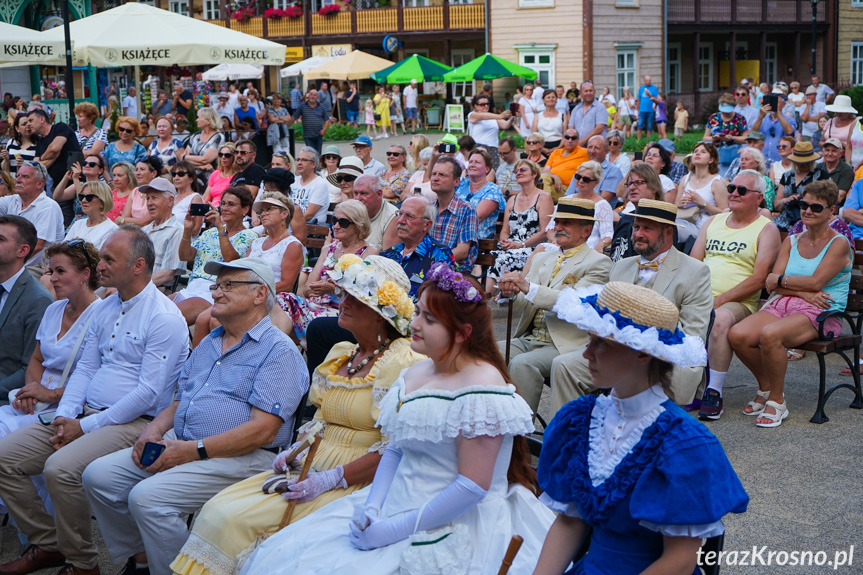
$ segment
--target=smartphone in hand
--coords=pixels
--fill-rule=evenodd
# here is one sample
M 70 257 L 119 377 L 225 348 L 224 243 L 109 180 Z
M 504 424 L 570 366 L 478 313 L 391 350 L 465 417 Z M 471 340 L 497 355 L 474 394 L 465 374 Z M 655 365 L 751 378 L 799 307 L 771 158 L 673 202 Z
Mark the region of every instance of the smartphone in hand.
M 166 448 L 166 446 L 152 442 L 146 442 L 140 459 L 142 466 L 147 467 L 151 466 L 160 456 Z

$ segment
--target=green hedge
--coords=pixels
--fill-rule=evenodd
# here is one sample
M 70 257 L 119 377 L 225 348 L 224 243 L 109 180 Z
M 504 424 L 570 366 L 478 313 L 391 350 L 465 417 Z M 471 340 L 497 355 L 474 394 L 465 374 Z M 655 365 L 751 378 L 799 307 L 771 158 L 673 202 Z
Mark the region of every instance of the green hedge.
M 856 87 L 840 91 L 841 94 L 850 96 L 852 102 L 852 106 L 857 110 L 858 110 L 858 114 L 863 112 L 863 86 L 854 86 Z
M 703 131 L 689 131 L 683 137 L 675 140 L 675 151 L 678 156 L 689 154 L 697 143 L 702 140 Z M 655 132 L 651 139 L 644 137 L 640 139 L 633 137 L 627 138 L 624 144 L 623 151 L 630 153 L 637 151 L 643 151 L 645 147 L 649 142 L 658 140 L 658 136 Z M 505 137 L 511 137 L 516 143 L 517 149 L 524 149 L 524 138 L 516 133 L 501 131 L 499 135 L 501 139 Z

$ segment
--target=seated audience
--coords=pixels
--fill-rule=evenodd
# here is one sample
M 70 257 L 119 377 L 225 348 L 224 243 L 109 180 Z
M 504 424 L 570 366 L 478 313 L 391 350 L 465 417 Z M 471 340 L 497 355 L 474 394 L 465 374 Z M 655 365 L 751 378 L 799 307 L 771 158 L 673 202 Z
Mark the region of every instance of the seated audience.
M 746 136 L 746 147 L 741 149 L 738 153 L 738 157 L 733 160 L 724 176 L 727 181 L 731 181 L 741 169 L 750 169 L 741 166 L 742 156 L 745 151 L 755 149 L 763 154 L 765 143 L 765 135 L 758 131 L 750 131 Z M 765 157 L 765 168 L 762 173 L 767 174 L 772 166 L 773 161 Z
M 186 544 L 171 566 L 173 572 L 182 575 L 232 575 L 238 567 L 236 558 L 252 551 L 262 534 L 271 535 L 277 531 L 289 500 L 298 500 L 290 522 L 296 522 L 331 502 L 361 489 L 371 482 L 388 440 L 375 425 L 380 413 L 381 400 L 404 369 L 423 358 L 412 350 L 405 334 L 412 314 L 405 304 L 400 313 L 410 312 L 410 316 L 385 316 L 375 294 L 370 297 L 342 272 L 338 282 L 346 291 L 337 321 L 359 344 L 347 342 L 336 344 L 321 365 L 315 367 L 308 400 L 316 409 L 314 421 L 326 425 L 313 465 L 315 469 L 304 482 L 297 482 L 295 470 L 303 460 L 287 461 L 288 449 L 273 461 L 272 470 L 255 475 L 220 492 L 203 507 Z M 402 302 L 407 300 L 408 279 L 396 264 L 374 255 L 365 262 L 347 254 L 337 262 L 342 271 L 357 265 L 365 274 L 378 272 L 395 286 L 395 293 Z M 304 438 L 312 423 L 300 428 L 300 439 Z M 275 483 L 274 487 L 263 492 L 262 484 Z M 369 358 L 354 365 L 357 358 Z
M 848 163 L 843 160 L 844 149 L 841 141 L 836 138 L 829 138 L 821 143 L 821 153 L 823 161 L 822 165 L 828 176 L 837 186 L 839 190 L 839 198 L 836 205 L 842 206 L 854 180 L 854 171 Z
M 761 174 L 765 181 L 765 197 L 761 207 L 764 211 L 761 213 L 767 217 L 767 212 L 771 212 L 772 219 L 772 210 L 775 199 L 776 191 L 773 181 L 768 175 L 767 160 L 760 150 L 755 147 L 746 147 L 741 150 L 733 176 L 726 181 L 731 181 L 742 170 L 754 170 Z
M 467 177 L 461 178 L 456 189 L 456 195 L 462 200 L 470 204 L 476 213 L 478 224 L 478 239 L 494 239 L 496 232 L 496 227 L 498 216 L 504 209 L 506 205 L 506 200 L 498 185 L 488 181 L 487 177 L 492 171 L 492 157 L 485 149 L 474 149 L 468 157 Z
M 177 193 L 175 186 L 166 178 L 155 178 L 148 184 L 140 187 L 139 191 L 145 199 L 152 221 L 141 229 L 154 244 L 155 257 L 152 280 L 155 285 L 160 286 L 170 283 L 173 279 L 177 271 L 181 269 L 179 254 L 179 248 L 184 229 L 182 223 L 176 219 L 173 214 L 174 203 Z
M 789 414 L 784 395 L 784 380 L 788 362 L 786 350 L 818 338 L 820 333 L 840 334 L 843 322 L 837 317 L 826 318 L 821 329 L 818 316 L 824 312 L 844 312 L 847 302 L 854 253 L 842 235 L 830 228 L 831 210 L 838 198 L 838 188 L 833 181 L 819 181 L 807 185 L 800 202 L 801 217 L 808 230 L 799 235 L 789 235 L 782 244 L 772 272 L 766 279 L 766 288 L 772 295 L 760 310 L 737 324 L 729 331 L 728 340 L 733 350 L 756 378 L 759 388 L 755 399 L 747 404 L 743 414 L 757 416 L 756 427 L 778 427 Z
M 202 197 L 204 203 L 210 204 L 214 207 L 218 207 L 221 200 L 221 196 L 224 190 L 228 188 L 233 177 L 238 171 L 235 161 L 236 151 L 235 146 L 229 142 L 220 148 L 218 152 L 218 168 L 211 173 L 209 177 L 206 189 Z
M 419 165 L 409 180 L 407 185 L 407 189 L 411 195 L 416 195 L 418 188 L 420 194 L 430 201 L 433 201 L 437 198 L 431 190 L 430 176 L 427 173 L 427 166 L 432 156 L 433 150 L 431 146 L 425 146 L 418 154 Z
M 112 192 L 109 185 L 100 181 L 93 181 L 84 183 L 77 197 L 85 219 L 80 219 L 73 222 L 65 236 L 66 241 L 77 239 L 85 240 L 95 246 L 97 250 L 100 249 L 106 238 L 118 228 L 117 224 L 107 218 L 105 214 L 113 208 Z
M 533 411 L 537 411 L 545 378 L 550 377 L 553 358 L 587 346 L 587 334 L 558 319 L 550 313 L 562 289 L 571 286 L 584 286 L 606 282 L 611 264 L 609 258 L 585 246 L 596 222 L 593 201 L 580 198 L 561 198 L 553 215 L 555 223 L 555 240 L 561 253 L 550 251 L 537 254 L 526 277 L 514 270 L 503 274 L 498 283 L 502 297 L 514 297 L 513 310 L 522 312 L 511 341 L 511 357 L 508 369 L 520 394 Z M 497 343 L 501 351 L 506 348 L 506 340 Z
M 520 158 L 529 160 L 535 163 L 541 168 L 545 167 L 548 159 L 544 152 L 545 139 L 539 132 L 533 132 L 526 136 L 524 140 L 525 144 L 525 151 L 521 154 Z
M 644 148 L 644 162 L 652 166 L 656 171 L 659 176 L 665 196 L 664 200 L 670 203 L 674 203 L 676 198 L 676 186 L 669 176 L 672 162 L 671 157 L 667 150 L 655 142 L 651 142 Z
M 623 146 L 625 142 L 625 137 L 622 130 L 610 130 L 606 137 L 609 150 L 607 156 L 607 160 L 616 166 L 620 171 L 624 180 L 627 176 L 632 162 L 628 155 L 623 150 Z
M 390 201 L 397 201 L 401 198 L 406 189 L 411 174 L 407 169 L 405 165 L 407 158 L 407 153 L 404 147 L 399 145 L 391 145 L 386 153 L 387 157 L 388 168 L 381 177 L 382 181 L 382 189 L 384 198 Z
M 36 227 L 37 240 L 34 246 L 30 250 L 26 265 L 40 266 L 42 261 L 42 251 L 46 244 L 61 241 L 64 235 L 63 230 L 63 214 L 58 204 L 46 195 L 45 186 L 49 178 L 48 173 L 44 166 L 37 162 L 27 162 L 17 170 L 15 194 L 0 198 L 0 215 L 19 215 L 32 223 Z
M 478 253 L 478 222 L 476 212 L 471 205 L 458 197 L 455 191 L 459 183 L 462 171 L 457 162 L 451 158 L 437 156 L 435 150 L 431 161 L 433 165 L 431 183 L 432 190 L 437 196 L 437 204 L 438 216 L 432 229 L 432 239 L 450 248 L 460 270 L 471 272 Z
M 680 240 L 684 241 L 691 237 L 697 236 L 700 229 L 711 216 L 724 212 L 728 206 L 728 193 L 724 179 L 719 174 L 719 156 L 716 148 L 711 144 L 699 142 L 694 148 L 689 158 L 689 172 L 681 181 L 676 194 L 675 204 L 678 208 L 678 223 L 681 227 Z
M 569 188 L 575 190 L 568 197 L 584 199 L 594 202 L 594 207 L 596 222 L 587 243 L 588 247 L 602 253 L 611 245 L 614 227 L 612 208 L 607 200 L 597 192 L 597 187 L 603 176 L 603 169 L 599 161 L 589 160 L 580 165 Z M 552 219 L 546 228 L 549 233 L 549 242 L 554 240 L 554 220 Z
M 612 201 L 617 202 L 616 192 L 620 184 L 623 180 L 623 176 L 618 167 L 607 159 L 608 149 L 608 142 L 604 136 L 598 135 L 590 138 L 587 148 L 589 160 L 599 163 L 601 167 L 601 174 L 600 179 L 594 190 L 611 205 Z M 577 192 L 576 180 L 572 180 L 564 195 L 573 197 Z
M 158 156 L 162 161 L 164 169 L 171 169 L 176 163 L 182 159 L 185 149 L 181 140 L 173 135 L 173 131 L 174 127 L 171 119 L 165 117 L 161 117 L 156 120 L 156 132 L 158 136 L 149 146 L 148 150 L 148 154 L 152 156 Z
M 199 192 L 199 186 L 193 165 L 186 161 L 180 161 L 171 169 L 170 173 L 171 181 L 174 185 L 177 191 L 177 195 L 174 200 L 174 204 L 172 211 L 173 216 L 178 222 L 183 223 L 192 203 L 206 203 Z M 201 228 L 203 219 L 199 216 L 194 217 L 196 234 Z M 210 206 L 215 208 L 218 206 L 212 205 Z
M 687 174 L 688 170 L 684 164 L 675 160 L 676 156 L 676 149 L 674 141 L 664 138 L 661 139 L 656 143 L 668 153 L 671 161 L 668 176 L 676 186 L 679 184 L 683 177 Z
M 52 303 L 52 297 L 34 277 L 25 270 L 25 264 L 38 243 L 37 228 L 25 217 L 14 215 L 0 215 L 0 245 L 7 256 L 0 260 L 0 328 L 3 334 L 3 344 L 0 348 L 0 405 L 7 405 L 9 392 L 25 385 L 25 373 L 36 344 L 35 337 L 46 308 Z M 25 166 L 25 174 L 30 171 Z
M 310 383 L 299 351 L 270 321 L 268 316 L 274 302 L 275 282 L 270 265 L 259 258 L 245 258 L 227 263 L 212 261 L 206 265 L 206 272 L 215 276 L 213 315 L 221 324 L 183 363 L 175 397 L 140 433 L 134 445 L 90 462 L 83 474 L 83 484 L 110 555 L 115 562 L 128 558 L 127 569 L 130 573 L 146 569 L 153 573 L 170 573 L 170 566 L 189 536 L 187 516 L 198 510 L 216 493 L 253 473 L 268 471 L 279 448 L 290 445 L 295 413 Z M 162 444 L 167 448 L 150 464 L 142 458 L 149 442 Z
M 410 570 L 426 569 L 439 545 L 411 545 L 419 541 L 432 541 L 441 538 L 440 526 L 452 531 L 452 549 L 460 549 L 462 570 L 476 573 L 487 572 L 492 558 L 502 558 L 513 534 L 519 533 L 525 541 L 514 561 L 513 573 L 528 573 L 532 567 L 554 514 L 537 501 L 523 435 L 533 430 L 529 409 L 509 382 L 503 359 L 493 345 L 492 313 L 477 282 L 458 275 L 443 264 L 434 265 L 419 292 L 418 312 L 411 323 L 413 351 L 430 356 L 407 369 L 381 401 L 378 423 L 389 440 L 370 487 L 340 499 L 271 536 L 256 549 L 239 573 L 294 573 L 309 566 L 326 565 L 331 572 L 373 572 L 380 575 L 394 575 L 400 572 L 399 563 L 411 565 Z
M 542 171 L 551 175 L 557 194 L 563 194 L 570 184 L 573 176 L 581 164 L 588 160 L 587 150 L 578 145 L 579 135 L 575 128 L 569 127 L 564 131 L 563 140 L 563 148 L 556 149 L 550 154 Z
M 354 197 L 365 205 L 370 222 L 370 232 L 366 239 L 369 244 L 380 251 L 388 248 L 397 243 L 397 224 L 395 216 L 398 210 L 395 205 L 383 200 L 382 182 L 378 176 L 366 174 L 354 180 Z
M 783 136 L 778 142 L 776 146 L 776 151 L 780 159 L 774 160 L 768 172 L 768 176 L 773 180 L 774 188 L 778 189 L 782 176 L 787 172 L 792 170 L 794 164 L 787 158 L 794 153 L 794 147 L 797 142 L 793 136 Z M 764 155 L 768 159 L 767 154 Z M 773 206 L 769 206 L 771 210 Z
M 441 262 L 451 266 L 455 263 L 450 249 L 434 240 L 429 234 L 433 226 L 437 215 L 435 207 L 421 196 L 411 196 L 403 200 L 396 217 L 399 243 L 381 253 L 381 255 L 400 264 L 410 281 L 410 296 L 414 298 L 420 286 L 425 280 L 425 275 L 434 263 Z
M 305 146 L 299 152 L 297 158 L 297 177 L 291 187 L 291 197 L 297 207 L 304 215 L 305 221 L 312 224 L 325 225 L 329 203 L 329 191 L 327 181 L 316 172 L 319 160 L 318 152 L 313 147 Z
M 66 565 L 62 572 L 69 574 L 98 574 L 99 552 L 92 535 L 90 506 L 81 483 L 82 472 L 92 460 L 132 445 L 151 419 L 170 404 L 181 368 L 188 352 L 187 331 L 179 311 L 150 281 L 154 257 L 152 243 L 139 228 L 129 225 L 112 234 L 102 247 L 99 269 L 103 286 L 116 288 L 117 292 L 101 302 L 95 310 L 83 344 L 83 354 L 67 384 L 52 424 L 47 426 L 36 422 L 21 428 L 0 440 L 0 496 L 19 529 L 29 538 L 30 545 L 20 558 L 3 564 L 0 569 L 8 573 L 28 573 L 35 570 Z M 38 496 L 30 477 L 43 473 L 54 508 L 53 517 Z
M 632 163 L 630 171 L 622 186 L 625 194 L 622 199 L 627 203 L 627 207 L 619 216 L 612 240 L 610 256 L 613 261 L 638 255 L 632 242 L 633 212 L 642 198 L 662 201 L 664 194 L 659 177 L 653 167 L 644 162 Z
M 147 185 L 155 178 L 161 175 L 163 167 L 160 157 L 154 156 L 149 156 L 135 162 L 135 180 L 138 186 L 129 193 L 122 209 L 121 216 L 114 220 L 119 225 L 130 223 L 140 227 L 149 223 L 150 219 L 145 200 L 139 190 L 140 186 Z
M 123 222 L 122 218 L 118 224 L 117 220 L 122 216 L 126 204 L 129 200 L 132 194 L 138 187 L 137 173 L 139 169 L 127 162 L 118 162 L 112 169 L 112 178 L 111 180 L 113 208 L 105 215 L 120 226 Z M 143 164 L 140 169 L 144 170 Z M 151 181 L 151 177 L 146 181 Z
M 349 199 L 354 199 L 354 184 L 357 178 L 363 175 L 362 162 L 357 156 L 349 156 L 341 159 L 337 168 L 334 172 L 326 176 L 328 184 L 338 190 L 339 194 L 336 202 L 330 203 L 337 203 Z
M 81 162 L 75 162 L 55 187 L 53 199 L 58 202 L 73 201 L 74 217 L 73 222 L 85 218 L 80 201 L 77 196 L 81 194 L 83 185 L 88 182 L 107 182 L 104 177 L 105 169 L 104 159 L 100 156 L 94 155 Z M 114 165 L 114 169 L 118 169 L 118 165 Z
M 722 391 L 733 354 L 728 335 L 730 329 L 756 311 L 761 291 L 779 253 L 780 239 L 776 226 L 758 212 L 763 198 L 765 182 L 759 173 L 751 170 L 742 170 L 729 185 L 729 211 L 710 218 L 702 228 L 690 254 L 693 258 L 704 261 L 710 269 L 710 278 L 714 301 L 713 305 L 715 316 L 708 343 L 709 361 L 709 384 L 702 397 L 699 414 L 701 418 L 717 420 L 723 412 Z M 698 406 L 696 401 L 692 409 Z
M 243 219 L 248 213 L 253 203 L 251 194 L 243 187 L 233 186 L 224 191 L 220 210 L 211 210 L 203 217 L 210 227 L 193 239 L 196 229 L 195 223 L 196 219 L 188 212 L 184 221 L 184 230 L 179 249 L 179 258 L 186 262 L 193 262 L 193 267 L 187 287 L 171 296 L 189 325 L 193 325 L 198 315 L 213 304 L 211 288 L 215 281 L 215 275 L 207 273 L 204 268 L 210 261 L 227 262 L 244 257 L 257 235 L 243 226 Z
M 787 232 L 801 219 L 799 203 L 807 185 L 816 181 L 828 179 L 828 176 L 822 165 L 814 163 L 822 156 L 814 151 L 810 142 L 798 142 L 794 147 L 794 152 L 787 159 L 792 162 L 793 169 L 782 176 L 777 191 L 773 209 L 780 214 L 773 220 L 780 232 Z
M 523 269 L 534 248 L 546 239 L 546 229 L 550 222 L 554 206 L 551 196 L 538 187 L 541 175 L 540 167 L 531 161 L 522 159 L 517 161 L 513 170 L 515 181 L 520 188 L 519 193 L 509 198 L 506 207 L 500 237 L 498 244 L 499 249 L 492 252 L 495 258 L 495 263 L 488 271 L 489 280 L 499 279 L 506 271 L 519 271 Z
M 556 308 L 560 317 L 591 334 L 585 354 L 598 387 L 611 390 L 608 396 L 586 395 L 562 408 L 548 426 L 538 468 L 538 480 L 544 492 L 540 499 L 558 514 L 546 538 L 534 575 L 563 573 L 578 552 L 588 528 L 592 529 L 588 552 L 579 562 L 575 572 L 602 573 L 612 561 L 614 574 L 696 573 L 703 538 L 723 535 L 722 516 L 746 511 L 749 499 L 718 440 L 669 399 L 672 367 L 697 367 L 706 362 L 702 339 L 681 331 L 677 308 L 655 291 L 619 281 L 578 291 L 568 290 Z M 667 330 L 668 335 L 657 338 L 655 329 L 639 334 L 650 327 Z
M 714 300 L 710 286 L 710 272 L 707 265 L 680 252 L 673 246 L 676 221 L 676 207 L 669 203 L 643 198 L 633 213 L 632 242 L 637 255 L 616 261 L 611 268 L 609 280 L 648 288 L 659 293 L 674 304 L 678 312 L 678 330 L 705 339 Z M 552 390 L 551 417 L 569 402 L 596 390 L 584 350 L 580 349 L 555 358 L 552 365 Z M 692 402 L 705 371 L 701 366 L 684 367 L 675 366 L 666 393 L 677 405 L 687 405 Z
M 291 186 L 294 181 L 294 175 L 289 171 L 282 168 L 270 168 L 262 179 L 262 184 L 264 192 L 278 192 L 289 198 L 291 194 Z M 304 215 L 301 210 L 296 209 L 296 204 L 292 203 L 294 206 L 288 228 L 291 234 L 301 242 L 305 242 L 307 235 L 307 227 Z M 256 232 L 263 233 L 263 228 L 254 228 Z

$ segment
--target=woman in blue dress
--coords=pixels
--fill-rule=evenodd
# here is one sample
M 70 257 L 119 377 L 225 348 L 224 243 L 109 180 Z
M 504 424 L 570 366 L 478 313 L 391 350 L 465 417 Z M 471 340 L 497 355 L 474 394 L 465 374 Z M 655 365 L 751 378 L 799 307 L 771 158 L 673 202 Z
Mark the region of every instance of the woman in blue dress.
M 707 357 L 702 340 L 678 331 L 678 311 L 672 303 L 650 289 L 614 281 L 606 285 L 562 292 L 554 309 L 560 318 L 592 334 L 584 354 L 597 387 L 611 389 L 609 396 L 584 396 L 562 407 L 547 429 L 538 469 L 538 481 L 544 492 L 540 499 L 559 514 L 547 536 L 534 574 L 625 575 L 643 573 L 691 575 L 700 572 L 695 564 L 702 539 L 723 534 L 721 518 L 729 512 L 744 513 L 749 499 L 718 441 L 712 433 L 668 398 L 672 366 L 703 366 Z M 590 526 L 592 532 L 587 554 L 570 568 Z

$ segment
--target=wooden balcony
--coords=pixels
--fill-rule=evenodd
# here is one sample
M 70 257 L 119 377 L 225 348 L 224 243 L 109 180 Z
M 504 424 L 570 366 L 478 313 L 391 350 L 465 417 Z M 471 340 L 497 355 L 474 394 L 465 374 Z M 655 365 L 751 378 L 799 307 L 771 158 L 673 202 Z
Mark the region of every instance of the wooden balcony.
M 337 13 L 324 16 L 313 13 L 294 19 L 264 19 L 261 15 L 242 22 L 229 18 L 207 21 L 214 24 L 228 27 L 258 37 L 272 39 L 290 39 L 344 36 L 346 41 L 352 36 L 397 34 L 405 32 L 414 33 L 443 33 L 451 31 L 480 31 L 484 29 L 486 4 L 482 3 L 452 5 L 446 2 L 441 5 L 422 7 L 394 7 L 367 9 L 344 9 Z M 671 0 L 683 2 L 688 0 Z
M 765 26 L 775 24 L 811 24 L 812 18 L 811 2 L 807 0 L 668 0 L 668 24 L 673 25 L 704 24 L 737 24 Z M 820 0 L 817 6 L 817 23 L 826 23 L 825 14 L 826 0 Z

